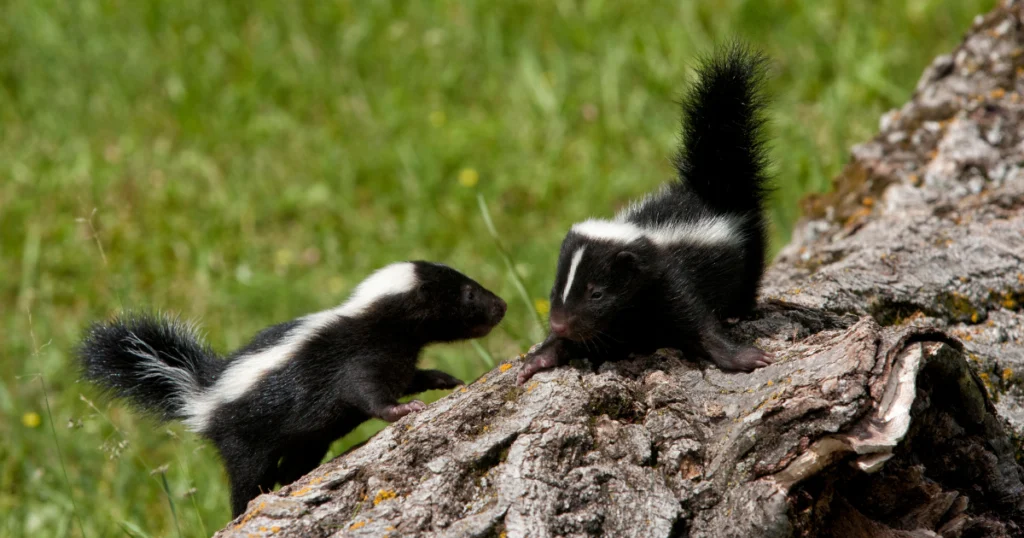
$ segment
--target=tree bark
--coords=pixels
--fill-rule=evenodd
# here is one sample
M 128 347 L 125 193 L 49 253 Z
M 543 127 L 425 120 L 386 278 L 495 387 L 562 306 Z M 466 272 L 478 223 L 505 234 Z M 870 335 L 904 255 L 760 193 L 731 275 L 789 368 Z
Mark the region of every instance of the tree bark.
M 251 501 L 248 512 L 221 531 L 219 536 L 443 536 L 512 537 L 576 536 L 809 537 L 1024 536 L 1024 471 L 1018 463 L 1024 416 L 1019 380 L 1024 369 L 1024 133 L 1024 13 L 1019 2 L 1000 6 L 979 18 L 959 49 L 932 62 L 909 104 L 883 116 L 878 137 L 855 148 L 832 193 L 810 198 L 792 240 L 767 272 L 757 315 L 729 329 L 735 338 L 756 344 L 779 358 L 775 365 L 750 373 L 727 373 L 669 350 L 593 368 L 585 362 L 541 373 L 521 388 L 514 383 L 522 359 L 514 359 L 418 413 L 389 426 L 364 445 L 324 465 L 296 483 Z

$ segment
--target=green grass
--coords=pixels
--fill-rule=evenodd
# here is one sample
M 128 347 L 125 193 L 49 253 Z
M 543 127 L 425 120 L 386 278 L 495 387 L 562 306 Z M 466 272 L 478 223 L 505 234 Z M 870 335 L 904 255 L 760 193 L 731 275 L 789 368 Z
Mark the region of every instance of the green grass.
M 777 242 L 789 235 L 801 193 L 823 189 L 845 160 L 849 145 L 872 136 L 880 113 L 906 100 L 927 61 L 955 45 L 975 14 L 991 8 L 993 0 L 696 2 L 388 2 L 370 1 L 234 2 L 126 0 L 7 0 L 0 7 L 0 439 L 0 536 L 203 535 L 228 521 L 227 488 L 213 449 L 176 425 L 163 426 L 99 397 L 94 389 L 77 381 L 70 355 L 84 325 L 126 307 L 155 307 L 201 321 L 216 349 L 230 350 L 269 324 L 337 304 L 365 274 L 391 261 L 422 257 L 450 263 L 510 300 L 510 310 L 502 327 L 480 344 L 497 359 L 514 355 L 540 336 L 477 206 L 481 194 L 529 296 L 543 299 L 548 291 L 561 237 L 569 224 L 590 215 L 610 215 L 614 208 L 667 179 L 677 135 L 677 100 L 695 55 L 730 35 L 744 37 L 774 57 L 774 155 L 780 187 L 772 211 Z M 486 370 L 484 354 L 467 344 L 433 348 L 424 359 L 469 381 Z M 333 448 L 335 455 L 381 426 L 372 422 Z M 480 182 L 472 189 L 457 181 L 462 170 L 475 170 Z

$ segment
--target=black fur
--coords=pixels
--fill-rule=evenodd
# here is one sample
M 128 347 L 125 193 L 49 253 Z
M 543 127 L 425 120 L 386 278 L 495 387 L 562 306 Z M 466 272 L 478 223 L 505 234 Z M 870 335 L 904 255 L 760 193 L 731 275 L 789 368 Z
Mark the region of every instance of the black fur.
M 230 479 L 232 512 L 237 517 L 253 497 L 277 484 L 288 484 L 318 466 L 331 443 L 373 416 L 392 422 L 425 406 L 421 402 L 397 403 L 401 397 L 431 389 L 451 389 L 462 382 L 441 371 L 415 368 L 421 349 L 431 343 L 461 340 L 485 335 L 503 318 L 507 306 L 501 299 L 461 273 L 443 265 L 420 261 L 414 263 L 418 286 L 410 292 L 382 296 L 356 317 L 339 317 L 301 342 L 294 355 L 278 368 L 267 372 L 240 398 L 216 406 L 210 420 L 198 432 L 217 445 Z M 183 403 L 214 384 L 234 360 L 277 345 L 301 323 L 301 319 L 265 328 L 249 344 L 223 360 L 175 320 L 146 315 L 127 315 L 89 328 L 78 354 L 86 378 L 165 420 L 188 418 Z M 165 366 L 187 374 L 176 384 L 164 376 L 155 375 L 151 357 L 157 357 Z
M 748 370 L 770 364 L 770 357 L 755 347 L 735 344 L 723 334 L 720 320 L 748 315 L 754 306 L 765 262 L 766 226 L 762 205 L 768 192 L 767 161 L 764 138 L 764 100 L 761 87 L 766 63 L 763 55 L 736 44 L 705 58 L 697 70 L 698 79 L 683 100 L 683 145 L 675 160 L 679 178 L 618 217 L 616 221 L 647 229 L 726 217 L 739 223 L 740 240 L 736 243 L 711 245 L 694 242 L 657 245 L 645 236 L 628 241 L 599 240 L 571 230 L 563 241 L 551 296 L 551 334 L 519 374 L 520 384 L 541 370 L 566 363 L 571 357 L 588 357 L 599 362 L 652 351 L 662 347 L 679 348 L 710 358 L 722 368 Z M 566 301 L 562 297 L 570 271 L 572 257 L 581 247 L 585 248 Z

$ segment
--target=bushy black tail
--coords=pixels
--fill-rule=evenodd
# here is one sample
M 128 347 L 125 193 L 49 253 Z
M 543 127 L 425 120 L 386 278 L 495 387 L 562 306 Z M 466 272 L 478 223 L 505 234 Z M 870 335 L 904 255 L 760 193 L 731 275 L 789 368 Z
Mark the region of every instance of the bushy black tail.
M 742 44 L 734 43 L 717 50 L 710 56 L 703 59 L 697 69 L 697 78 L 682 102 L 683 120 L 683 145 L 676 159 L 680 181 L 718 212 L 747 212 L 761 209 L 768 191 L 767 160 L 764 138 L 764 110 L 766 105 L 762 87 L 767 63 L 764 55 Z
M 186 418 L 186 410 L 204 389 L 213 384 L 223 367 L 223 363 L 209 347 L 203 344 L 190 326 L 176 319 L 150 314 L 128 313 L 105 323 L 95 323 L 88 329 L 78 350 L 78 356 L 84 377 L 120 398 L 126 399 L 142 410 L 153 413 L 165 420 Z

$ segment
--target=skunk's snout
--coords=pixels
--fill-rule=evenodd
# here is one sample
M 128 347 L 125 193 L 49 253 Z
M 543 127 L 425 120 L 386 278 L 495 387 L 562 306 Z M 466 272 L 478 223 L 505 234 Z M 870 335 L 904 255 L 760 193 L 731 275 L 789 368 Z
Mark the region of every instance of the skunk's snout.
M 571 335 L 571 329 L 569 319 L 560 311 L 552 311 L 549 321 L 549 326 L 554 334 L 560 337 L 566 337 Z
M 502 320 L 507 310 L 507 303 L 499 297 L 495 296 L 494 300 L 491 306 L 490 314 L 491 318 L 495 324 Z

